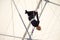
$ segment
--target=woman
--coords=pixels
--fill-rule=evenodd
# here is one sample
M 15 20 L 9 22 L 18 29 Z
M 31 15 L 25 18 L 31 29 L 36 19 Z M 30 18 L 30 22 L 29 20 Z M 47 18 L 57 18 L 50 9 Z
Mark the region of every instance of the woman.
M 36 27 L 37 30 L 41 30 L 41 26 L 40 28 L 39 23 L 38 12 L 34 11 L 29 11 L 25 10 L 25 12 L 28 16 L 29 21 L 31 21 L 31 24 L 35 27 Z M 36 15 L 37 21 L 35 18 Z

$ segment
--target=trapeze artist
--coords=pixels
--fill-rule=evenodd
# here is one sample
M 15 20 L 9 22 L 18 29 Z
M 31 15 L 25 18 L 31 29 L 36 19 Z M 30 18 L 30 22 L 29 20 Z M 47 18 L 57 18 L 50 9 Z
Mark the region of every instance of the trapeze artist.
M 38 18 L 38 12 L 35 11 L 27 11 L 27 10 L 25 10 L 25 14 L 27 14 L 28 16 L 29 21 L 31 21 L 31 23 L 33 26 L 36 27 L 37 30 L 41 30 L 41 27 L 39 26 L 40 21 L 39 21 L 39 18 Z M 36 16 L 36 19 L 35 19 L 35 16 Z M 36 20 L 37 19 L 37 20 Z

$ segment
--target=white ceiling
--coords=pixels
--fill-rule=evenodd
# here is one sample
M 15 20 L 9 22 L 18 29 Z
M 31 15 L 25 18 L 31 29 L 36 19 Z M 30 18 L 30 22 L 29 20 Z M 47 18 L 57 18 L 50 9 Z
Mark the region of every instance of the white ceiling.
M 60 6 L 59 6 L 49 3 L 48 2 L 44 10 L 42 16 L 41 14 L 40 23 L 39 25 L 41 26 L 41 31 L 37 31 L 35 28 L 33 35 L 32 34 L 32 39 L 46 40 L 60 40 L 59 36 L 60 38 Z M 13 35 L 19 37 L 23 37 L 24 34 L 26 30 L 22 22 L 20 17 L 19 16 L 17 11 L 13 3 L 13 2 L 10 1 L 12 0 L 0 0 L 0 34 L 12 35 L 13 37 Z M 25 13 L 25 10 L 31 10 L 29 11 L 34 10 L 36 9 L 37 5 L 39 2 L 39 0 L 14 0 L 19 11 L 23 19 L 26 26 L 28 26 L 29 22 L 28 17 Z M 21 40 L 23 39 L 16 38 L 5 36 L 0 35 L 0 40 Z M 41 10 L 43 7 L 45 3 L 45 1 L 43 0 L 38 10 L 37 10 L 40 15 Z M 60 0 L 50 0 L 50 1 L 55 3 L 60 4 Z M 29 31 L 30 34 L 31 32 L 33 28 L 33 27 L 31 24 Z M 26 35 L 26 38 L 30 37 L 27 35 Z M 26 40 L 27 39 L 25 39 L 25 40 Z

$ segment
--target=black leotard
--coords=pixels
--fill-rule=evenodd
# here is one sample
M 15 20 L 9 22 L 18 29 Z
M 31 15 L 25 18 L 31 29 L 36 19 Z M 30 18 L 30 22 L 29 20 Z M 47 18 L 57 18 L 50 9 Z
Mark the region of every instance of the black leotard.
M 26 9 L 25 12 L 28 16 L 29 21 L 31 21 L 32 26 L 33 25 L 34 27 L 37 27 L 39 24 L 38 12 L 35 11 L 27 11 Z M 37 20 L 34 19 L 33 21 L 32 19 L 36 16 L 37 17 Z M 32 21 L 31 20 L 32 20 Z

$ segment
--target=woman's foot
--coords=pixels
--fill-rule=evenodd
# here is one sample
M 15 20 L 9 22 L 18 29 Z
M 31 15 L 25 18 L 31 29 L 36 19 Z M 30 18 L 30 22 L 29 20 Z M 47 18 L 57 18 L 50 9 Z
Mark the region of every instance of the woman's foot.
M 37 26 L 36 28 L 37 30 L 41 30 L 41 26 Z

